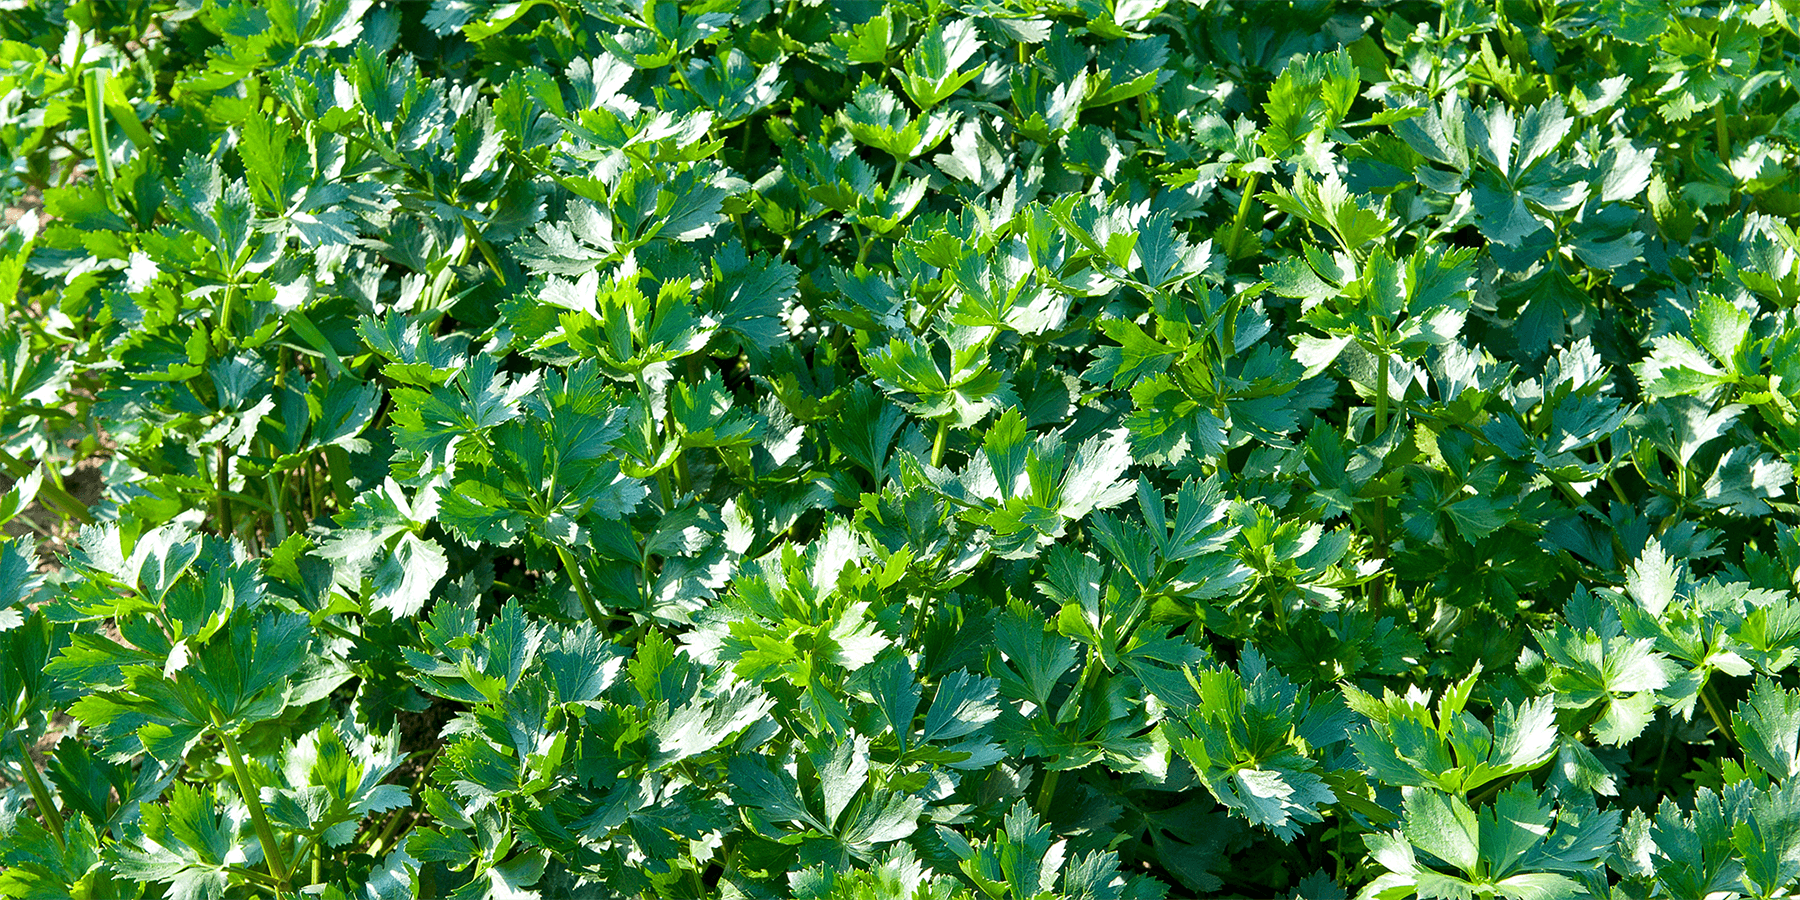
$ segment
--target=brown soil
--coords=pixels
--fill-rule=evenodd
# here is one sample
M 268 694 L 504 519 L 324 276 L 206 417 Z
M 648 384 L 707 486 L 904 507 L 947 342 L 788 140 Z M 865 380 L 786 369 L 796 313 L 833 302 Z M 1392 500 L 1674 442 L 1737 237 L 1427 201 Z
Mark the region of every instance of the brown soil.
M 17 204 L 0 210 L 0 227 L 10 227 L 30 211 L 41 211 L 43 207 L 43 199 L 40 191 L 35 188 L 28 188 Z
M 457 713 L 456 705 L 447 700 L 435 699 L 426 709 L 417 713 L 402 711 L 397 714 L 395 723 L 399 738 L 399 749 L 407 754 L 407 758 L 389 780 L 398 783 L 411 784 L 423 773 L 437 752 L 445 743 L 441 733 Z
M 54 562 L 67 553 L 82 524 L 65 517 L 38 500 L 30 504 L 13 519 L 0 527 L 0 531 L 9 536 L 34 535 L 39 539 L 39 570 L 47 573 L 59 567 Z M 100 468 L 103 458 L 92 457 L 78 463 L 63 479 L 63 488 L 85 506 L 91 507 L 102 499 L 105 485 Z M 10 490 L 17 479 L 0 475 L 0 492 Z

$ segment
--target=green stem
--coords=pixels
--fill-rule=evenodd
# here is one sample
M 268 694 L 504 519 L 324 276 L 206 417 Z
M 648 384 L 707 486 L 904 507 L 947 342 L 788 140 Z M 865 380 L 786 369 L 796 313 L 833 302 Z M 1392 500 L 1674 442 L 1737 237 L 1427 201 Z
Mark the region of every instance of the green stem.
M 265 873 L 254 869 L 229 864 L 225 869 L 232 874 L 246 879 L 260 886 L 273 888 L 276 884 L 272 878 Z
M 949 299 L 952 291 L 946 290 L 938 294 L 927 307 L 918 322 L 913 328 L 914 336 L 922 336 L 933 320 Z
M 1652 787 L 1662 783 L 1661 775 L 1674 732 L 1672 720 L 1663 731 L 1664 735 L 1653 772 L 1652 779 Z
M 230 336 L 234 307 L 234 296 L 232 284 L 226 284 L 220 293 L 220 303 L 215 315 L 217 322 L 217 332 L 214 336 L 216 340 L 222 340 L 224 336 Z
M 18 751 L 20 764 L 24 777 L 40 813 L 59 846 L 64 846 L 64 821 L 47 786 L 38 772 L 36 766 L 21 736 L 15 731 L 13 738 Z
M 294 511 L 302 523 L 309 522 L 304 484 L 302 480 L 302 468 L 297 467 L 286 473 L 283 487 L 285 496 L 289 497 Z
M 410 800 L 408 805 L 394 810 L 369 844 L 371 855 L 379 856 L 381 851 L 397 831 L 407 812 L 411 811 L 417 806 L 419 794 L 424 785 L 435 762 L 444 746 L 440 744 L 431 754 L 420 768 L 408 793 Z
M 235 531 L 230 505 L 229 458 L 225 445 L 221 442 L 218 446 L 217 480 L 218 484 L 218 510 L 221 535 L 229 539 L 234 535 Z
M 939 419 L 931 453 L 931 464 L 933 468 L 939 468 L 942 464 L 948 429 L 948 419 Z
M 395 810 L 391 818 L 385 823 L 381 831 L 374 840 L 370 843 L 368 852 L 373 855 L 379 856 L 381 850 L 386 848 L 386 842 L 399 827 L 408 809 Z
M 1099 659 L 1096 651 L 1090 651 L 1079 681 L 1064 703 L 1065 711 L 1071 703 L 1079 703 L 1092 684 L 1099 668 Z M 1051 805 L 1062 770 L 1047 770 L 1045 780 L 1041 786 L 1037 802 L 1037 809 L 1040 815 L 1046 819 L 1051 818 Z M 1063 716 L 1059 715 L 1056 719 L 1060 720 Z
M 872 243 L 868 238 L 867 231 L 859 225 L 852 225 L 858 244 L 858 253 L 856 259 L 856 264 L 861 267 L 865 262 Z
M 927 599 L 920 598 L 910 633 L 909 640 L 909 645 L 917 643 L 928 618 L 933 604 Z
M 654 604 L 653 591 L 655 586 L 651 573 L 651 553 L 641 551 L 639 561 L 639 574 L 640 596 L 644 608 L 651 608 Z
M 489 243 L 483 238 L 469 219 L 463 217 L 462 221 L 466 237 L 471 242 L 487 263 L 494 274 L 500 287 L 507 286 L 505 274 L 494 251 Z
M 1390 354 L 1383 347 L 1378 356 L 1377 384 L 1375 390 L 1375 440 L 1384 440 L 1388 426 L 1388 394 L 1390 374 Z M 1387 546 L 1386 509 L 1387 501 L 1385 497 L 1379 497 L 1377 501 L 1375 516 L 1376 535 L 1381 554 L 1385 555 Z
M 256 892 L 258 896 L 266 894 L 277 900 L 284 900 L 284 895 L 278 888 L 260 881 L 253 880 L 245 882 L 246 886 Z
M 558 546 L 556 550 L 562 565 L 571 581 L 575 591 L 582 604 L 585 613 L 593 624 L 604 633 L 607 629 L 608 619 L 601 614 L 586 585 L 575 559 L 565 548 Z
M 1504 789 L 1529 777 L 1528 773 L 1519 772 L 1503 776 L 1482 786 L 1469 794 L 1467 799 L 1470 807 L 1475 807 L 1494 798 Z
M 1054 797 L 1061 772 L 1061 770 L 1048 770 L 1041 786 L 1036 805 L 1040 816 L 1046 819 L 1050 818 L 1050 805 Z
M 1391 356 L 1385 349 L 1378 355 L 1378 382 L 1376 386 L 1375 407 L 1375 427 L 1378 438 L 1384 436 L 1387 429 L 1388 417 L 1388 394 L 1390 375 L 1390 362 Z
M 1717 727 L 1733 744 L 1737 743 L 1735 736 L 1729 724 L 1729 718 L 1721 713 L 1721 709 L 1710 679 L 1702 685 L 1701 696 L 1709 715 Z
M 214 730 L 221 738 L 229 757 L 239 792 L 249 811 L 256 834 L 264 852 L 264 862 L 279 891 L 286 891 L 290 889 L 289 877 L 279 844 L 275 840 L 274 833 L 263 809 L 259 794 L 251 780 L 241 751 L 233 735 L 214 714 L 213 719 Z
M 1334 864 L 1334 879 L 1341 884 L 1345 876 L 1346 855 L 1344 849 L 1344 835 L 1348 827 L 1347 821 L 1339 820 L 1334 836 L 1334 850 L 1333 854 Z
M 276 472 L 272 470 L 264 478 L 269 492 L 273 527 L 275 536 L 275 543 L 279 544 L 285 541 L 288 535 L 288 525 L 282 502 L 282 492 Z
M 1249 172 L 1243 184 L 1241 198 L 1232 224 L 1232 228 L 1227 245 L 1228 256 L 1235 259 L 1242 255 L 1240 244 L 1241 235 L 1248 217 L 1259 178 L 1259 173 Z
M 114 175 L 110 157 L 110 142 L 107 134 L 103 106 L 103 94 L 105 83 L 105 71 L 93 69 L 87 72 L 87 89 L 85 103 L 89 129 L 90 146 L 98 177 L 102 186 L 110 191 Z
M 1715 105 L 1714 110 L 1715 135 L 1720 158 L 1722 162 L 1729 164 L 1731 152 L 1728 124 L 1725 109 L 1725 102 L 1722 98 L 1719 103 Z
M 347 509 L 355 499 L 349 487 L 350 471 L 350 459 L 347 452 L 340 447 L 328 445 L 325 449 L 325 455 L 332 494 L 340 510 Z
M 86 506 L 67 492 L 58 482 L 56 466 L 52 465 L 43 467 L 47 478 L 41 483 L 38 493 L 39 500 L 54 508 L 65 517 L 73 518 L 84 524 L 91 524 L 94 520 Z M 29 474 L 40 464 L 19 458 L 4 449 L 0 449 L 0 469 L 19 479 Z
M 317 465 L 308 466 L 306 477 L 306 484 L 310 500 L 312 515 L 312 519 L 316 520 L 322 516 L 324 510 L 322 488 L 322 479 Z
M 1585 497 L 1575 490 L 1571 484 L 1555 479 L 1550 479 L 1570 501 L 1574 507 L 1590 506 L 1598 511 L 1599 507 L 1589 498 Z
M 1618 482 L 1613 472 L 1609 471 L 1605 477 L 1606 481 L 1620 501 L 1628 507 L 1634 506 Z

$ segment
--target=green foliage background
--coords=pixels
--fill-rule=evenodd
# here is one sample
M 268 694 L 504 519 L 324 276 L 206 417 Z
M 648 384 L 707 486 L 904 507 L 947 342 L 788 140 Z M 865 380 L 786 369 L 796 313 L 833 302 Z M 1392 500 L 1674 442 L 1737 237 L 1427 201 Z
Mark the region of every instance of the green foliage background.
M 0 897 L 1040 898 L 1787 897 L 1800 888 L 1800 544 L 1793 493 L 1800 363 L 1795 4 L 1642 0 L 1345 4 L 1058 0 L 878 2 L 587 0 L 3 0 L 0 4 L 0 465 L 7 477 L 0 556 Z

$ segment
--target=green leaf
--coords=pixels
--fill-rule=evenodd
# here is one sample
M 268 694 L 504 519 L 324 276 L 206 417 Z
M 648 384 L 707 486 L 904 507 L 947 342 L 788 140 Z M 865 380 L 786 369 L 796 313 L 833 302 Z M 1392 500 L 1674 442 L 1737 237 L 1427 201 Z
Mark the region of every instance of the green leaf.
M 996 679 L 975 677 L 963 669 L 947 676 L 940 682 L 926 715 L 920 741 L 941 741 L 961 738 L 979 730 L 999 715 L 1000 709 L 996 702 L 999 684 Z
M 1749 696 L 1732 714 L 1733 733 L 1742 747 L 1746 758 L 1778 778 L 1787 779 L 1800 772 L 1800 692 L 1782 690 L 1769 678 L 1758 678 Z
M 372 592 L 368 598 L 373 608 L 385 611 L 396 618 L 416 616 L 430 599 L 432 591 L 448 571 L 448 561 L 442 550 L 433 542 L 422 540 L 410 533 L 404 533 L 372 576 Z
M 1752 317 L 1722 298 L 1709 295 L 1703 297 L 1692 319 L 1694 336 L 1701 346 L 1722 364 L 1732 367 L 1749 336 Z
M 893 15 L 884 11 L 842 32 L 831 34 L 830 41 L 846 53 L 848 62 L 858 65 L 887 63 L 896 33 Z
M 1283 68 L 1270 89 L 1263 110 L 1270 123 L 1258 138 L 1265 153 L 1277 159 L 1287 158 L 1310 136 L 1334 128 L 1343 120 L 1361 85 L 1357 70 L 1348 52 L 1340 51 L 1295 57 Z
M 262 797 L 271 821 L 292 833 L 308 835 L 330 846 L 343 846 L 355 836 L 358 824 L 367 817 L 410 806 L 413 802 L 402 786 L 382 783 L 398 768 L 404 757 L 397 749 L 395 738 L 366 735 L 354 722 L 343 722 L 308 733 L 285 750 L 279 771 L 282 784 L 264 789 Z
M 1414 789 L 1406 793 L 1404 807 L 1405 824 L 1402 832 L 1413 845 L 1456 868 L 1468 872 L 1476 870 L 1480 855 L 1478 840 L 1478 821 L 1474 812 L 1459 799 L 1426 789 Z
M 733 757 L 729 765 L 734 792 L 744 804 L 761 810 L 776 821 L 802 823 L 824 832 L 829 832 L 830 828 L 818 820 L 807 808 L 799 793 L 798 785 L 788 772 L 740 757 Z
M 1195 695 L 1192 701 L 1166 695 L 1166 689 L 1157 695 L 1179 711 L 1163 724 L 1171 744 L 1191 763 L 1213 795 L 1235 813 L 1271 830 L 1285 842 L 1293 842 L 1304 824 L 1323 821 L 1322 811 L 1339 800 L 1322 778 L 1317 754 L 1325 747 L 1344 740 L 1349 722 L 1342 707 L 1301 689 L 1267 665 L 1257 652 L 1248 649 L 1236 672 L 1219 668 L 1186 673 Z
M 1476 678 L 1473 674 L 1442 694 L 1436 714 L 1425 703 L 1427 695 L 1386 693 L 1380 699 L 1351 688 L 1348 694 L 1352 707 L 1372 719 L 1369 725 L 1349 735 L 1362 761 L 1377 778 L 1391 785 L 1426 787 L 1462 795 L 1501 778 L 1540 767 L 1555 755 L 1558 737 L 1554 697 L 1545 696 L 1519 703 L 1501 701 L 1492 731 L 1462 709 Z
M 28 537 L 0 540 L 0 634 L 23 624 L 25 611 L 19 607 L 28 608 L 43 581 L 42 577 L 36 570 L 36 542 Z
M 1460 798 L 1424 788 L 1406 788 L 1404 799 L 1404 821 L 1400 831 L 1366 838 L 1372 857 L 1389 871 L 1365 890 L 1365 896 L 1470 896 L 1492 894 L 1512 898 L 1572 898 L 1584 895 L 1582 883 L 1572 876 L 1584 875 L 1611 851 L 1620 824 L 1617 811 L 1601 813 L 1565 805 L 1554 809 L 1527 785 L 1521 784 L 1502 792 L 1489 807 L 1473 810 Z M 1440 871 L 1438 864 L 1450 866 L 1456 874 Z M 1415 849 L 1429 855 L 1421 859 Z
M 911 99 L 922 109 L 929 110 L 945 100 L 980 73 L 985 63 L 964 69 L 985 44 L 976 34 L 975 21 L 968 19 L 961 19 L 948 23 L 927 28 L 919 41 L 905 57 L 901 85 Z
M 947 420 L 959 428 L 970 428 L 997 408 L 1017 403 L 1002 374 L 989 365 L 987 358 L 991 338 L 986 329 L 954 328 L 946 343 L 928 345 L 910 337 L 892 337 L 886 345 L 865 356 L 863 361 L 878 386 L 903 407 L 915 415 L 930 420 Z
M 178 783 L 171 787 L 166 804 L 147 804 L 142 807 L 141 837 L 109 846 L 103 853 L 108 867 L 124 877 L 140 882 L 168 884 L 171 897 L 183 900 L 219 900 L 224 897 L 230 877 L 227 870 L 234 852 L 248 852 L 246 862 L 258 862 L 262 853 L 258 847 L 244 845 L 248 823 L 242 815 L 226 816 L 219 815 L 220 800 L 211 789 L 200 790 Z
M 1308 176 L 1298 177 L 1291 189 L 1276 183 L 1271 191 L 1258 196 L 1279 211 L 1298 217 L 1328 231 L 1347 252 L 1354 252 L 1387 234 L 1395 223 L 1383 213 L 1368 208 L 1355 196 L 1333 172 L 1320 181 L 1314 181 Z

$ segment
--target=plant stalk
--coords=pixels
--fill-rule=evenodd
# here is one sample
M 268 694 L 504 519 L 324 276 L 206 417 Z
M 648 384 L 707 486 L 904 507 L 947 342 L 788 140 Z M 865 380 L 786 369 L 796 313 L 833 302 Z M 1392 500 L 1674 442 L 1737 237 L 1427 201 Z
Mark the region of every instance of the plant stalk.
M 1613 472 L 1609 471 L 1605 476 L 1605 480 L 1611 488 L 1619 500 L 1628 507 L 1633 506 L 1622 487 L 1618 482 Z
M 329 446 L 324 450 L 331 490 L 331 494 L 340 510 L 348 509 L 354 499 L 348 485 L 350 474 L 348 454 L 339 447 Z
M 1384 440 L 1388 426 L 1388 395 L 1390 375 L 1390 354 L 1384 350 L 1378 356 L 1377 384 L 1375 391 L 1375 420 L 1374 427 L 1376 440 Z M 1387 501 L 1385 496 L 1377 499 L 1374 522 L 1381 555 L 1385 556 L 1388 543 L 1386 521 L 1386 513 Z
M 264 852 L 264 863 L 270 874 L 276 881 L 278 890 L 284 892 L 290 890 L 290 880 L 281 850 L 261 803 L 260 794 L 250 780 L 244 758 L 235 738 L 215 714 L 213 718 L 215 732 L 219 734 L 228 754 L 240 795 L 244 800 L 251 816 L 254 828 Z
M 556 550 L 562 565 L 570 580 L 588 618 L 595 626 L 603 632 L 607 629 L 608 619 L 602 615 L 587 587 L 574 557 L 565 548 L 558 546 Z
M 262 887 L 273 889 L 275 884 L 272 878 L 264 872 L 240 866 L 229 865 L 225 867 L 228 872 L 246 879 Z
M 65 823 L 55 804 L 53 796 L 39 773 L 21 736 L 15 732 L 12 737 L 19 754 L 20 765 L 26 782 L 42 817 L 52 833 L 59 847 L 64 846 L 64 833 Z
M 1388 393 L 1390 374 L 1390 355 L 1384 351 L 1378 358 L 1378 381 L 1375 398 L 1375 428 L 1378 438 L 1384 436 L 1387 429 L 1388 411 Z
M 103 95 L 106 73 L 98 69 L 89 69 L 87 73 L 85 108 L 89 129 L 90 146 L 97 174 L 102 186 L 110 191 L 114 176 L 110 155 L 110 143 L 103 110 Z
M 218 323 L 215 339 L 222 339 L 221 336 L 230 335 L 234 308 L 234 300 L 232 284 L 227 284 L 220 293 L 220 303 L 214 315 Z
M 913 332 L 915 336 L 922 336 L 931 323 L 949 299 L 951 292 L 946 290 L 938 294 L 926 308 L 917 324 L 913 326 Z
M 368 843 L 369 853 L 377 857 L 387 845 L 387 841 L 398 831 L 404 816 L 417 806 L 419 793 L 429 775 L 431 769 L 442 750 L 442 745 L 438 746 L 424 762 L 408 792 L 409 796 L 409 804 L 393 811 L 377 832 L 375 838 Z
M 1506 787 L 1519 781 L 1524 773 L 1516 773 L 1493 780 L 1469 793 L 1466 800 L 1471 808 L 1475 807 L 1482 803 L 1493 799 Z
M 1253 197 L 1258 184 L 1259 173 L 1248 173 L 1243 185 L 1241 198 L 1232 225 L 1228 246 L 1228 256 L 1234 259 L 1242 255 L 1240 244 L 1241 236 L 1252 205 Z
M 678 451 L 675 456 L 671 467 L 674 471 L 674 487 L 677 493 L 684 495 L 690 492 L 690 477 L 683 452 Z
M 1574 507 L 1588 506 L 1603 513 L 1598 504 L 1589 496 L 1584 496 L 1574 489 L 1570 483 L 1558 480 L 1552 478 L 1553 482 L 1569 500 Z
M 858 225 L 852 225 L 858 244 L 858 251 L 856 259 L 856 265 L 861 266 L 865 264 L 872 243 L 869 239 L 865 229 Z
M 286 540 L 288 533 L 288 524 L 282 502 L 282 493 L 277 474 L 272 470 L 264 477 L 269 492 L 272 518 L 272 526 L 274 530 L 275 544 L 279 544 Z
M 939 419 L 931 453 L 931 464 L 933 468 L 941 468 L 945 449 L 948 427 L 948 419 Z
M 1701 692 L 1701 696 L 1709 715 L 1719 730 L 1736 746 L 1737 741 L 1729 723 L 1729 718 L 1722 713 L 1714 690 L 1709 678 L 1703 685 Z
M 1067 709 L 1069 704 L 1080 702 L 1081 697 L 1086 694 L 1093 682 L 1100 666 L 1100 662 L 1097 650 L 1090 650 L 1080 678 L 1071 694 L 1065 699 L 1063 709 Z M 1050 818 L 1051 805 L 1062 770 L 1048 770 L 1037 799 L 1037 810 L 1044 819 Z
M 217 476 L 219 497 L 218 508 L 221 534 L 228 539 L 234 536 L 235 531 L 228 494 L 230 493 L 229 471 L 229 458 L 224 443 L 219 443 L 218 448 Z
M 1040 789 L 1036 804 L 1040 817 L 1049 818 L 1050 805 L 1053 799 L 1062 770 L 1048 770 Z
M 1731 152 L 1730 138 L 1724 99 L 1713 107 L 1714 114 L 1715 134 L 1717 146 L 1721 162 L 1729 164 Z

